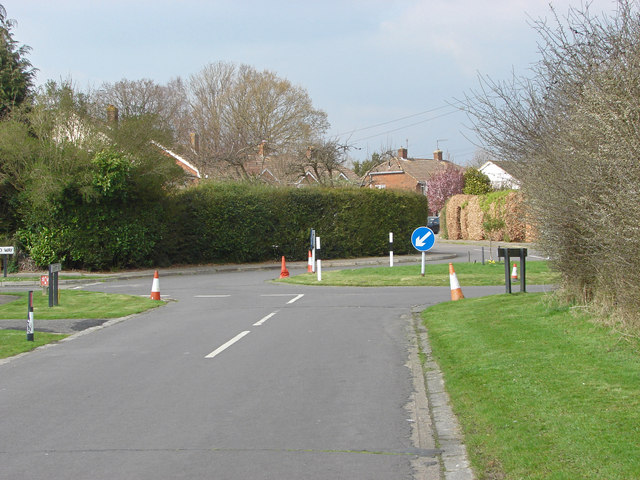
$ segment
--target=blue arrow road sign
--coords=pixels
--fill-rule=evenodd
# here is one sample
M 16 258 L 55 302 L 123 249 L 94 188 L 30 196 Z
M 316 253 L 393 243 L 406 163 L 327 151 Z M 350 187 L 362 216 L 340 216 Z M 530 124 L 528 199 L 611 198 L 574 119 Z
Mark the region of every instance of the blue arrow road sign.
M 411 241 L 415 249 L 419 251 L 424 252 L 430 250 L 434 245 L 435 241 L 435 237 L 433 232 L 430 228 L 426 227 L 419 227 L 412 232 Z

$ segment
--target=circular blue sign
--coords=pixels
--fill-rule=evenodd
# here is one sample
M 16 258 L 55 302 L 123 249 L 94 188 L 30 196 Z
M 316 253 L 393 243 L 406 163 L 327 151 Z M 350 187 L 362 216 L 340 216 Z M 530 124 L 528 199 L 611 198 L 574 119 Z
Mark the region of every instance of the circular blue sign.
M 435 236 L 433 232 L 430 228 L 426 227 L 419 227 L 412 232 L 411 241 L 415 249 L 419 251 L 424 252 L 430 250 L 434 246 L 435 242 Z

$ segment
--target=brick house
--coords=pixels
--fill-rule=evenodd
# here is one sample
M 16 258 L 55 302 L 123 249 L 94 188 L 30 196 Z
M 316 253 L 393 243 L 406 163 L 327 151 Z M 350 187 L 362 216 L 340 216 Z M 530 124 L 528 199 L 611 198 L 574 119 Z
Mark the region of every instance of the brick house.
M 391 157 L 375 167 L 365 174 L 362 180 L 361 186 L 370 188 L 407 190 L 426 195 L 426 184 L 434 173 L 444 170 L 450 165 L 463 170 L 463 168 L 443 159 L 443 152 L 439 149 L 434 152 L 434 159 L 409 158 L 407 148 L 400 148 L 396 157 Z

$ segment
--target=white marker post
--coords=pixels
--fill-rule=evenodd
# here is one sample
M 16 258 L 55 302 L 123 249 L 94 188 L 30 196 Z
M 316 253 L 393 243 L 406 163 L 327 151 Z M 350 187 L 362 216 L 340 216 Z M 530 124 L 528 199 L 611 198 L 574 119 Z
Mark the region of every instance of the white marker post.
M 33 291 L 28 291 L 28 307 L 27 328 L 26 332 L 27 336 L 27 341 L 34 341 L 34 321 L 33 298 Z
M 425 259 L 426 255 L 424 254 L 427 253 L 423 251 L 422 253 L 421 262 L 421 276 L 424 277 L 425 275 Z
M 317 279 L 319 283 L 322 279 L 321 263 L 320 254 L 320 247 L 321 249 L 320 237 L 316 237 L 316 243 L 315 247 L 317 260 Z
M 316 264 L 316 233 L 315 229 L 311 229 L 310 236 L 310 243 L 312 254 L 311 263 L 312 261 L 312 273 L 316 271 L 315 262 Z
M 393 267 L 393 233 L 391 232 L 389 232 L 389 251 L 390 267 Z

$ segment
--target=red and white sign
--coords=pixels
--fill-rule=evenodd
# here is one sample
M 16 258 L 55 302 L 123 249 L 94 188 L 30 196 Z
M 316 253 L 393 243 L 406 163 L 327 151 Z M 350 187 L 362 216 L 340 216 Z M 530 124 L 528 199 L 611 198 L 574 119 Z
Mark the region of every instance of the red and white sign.
M 41 275 L 40 280 L 40 285 L 43 287 L 45 287 L 49 285 L 49 276 L 47 275 Z

